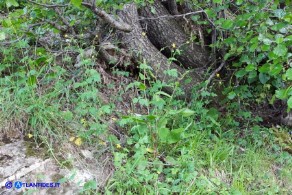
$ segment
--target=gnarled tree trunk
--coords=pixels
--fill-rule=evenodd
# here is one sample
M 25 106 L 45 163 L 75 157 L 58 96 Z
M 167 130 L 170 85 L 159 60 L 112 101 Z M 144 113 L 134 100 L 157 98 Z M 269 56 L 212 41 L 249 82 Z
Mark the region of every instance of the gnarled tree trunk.
M 181 64 L 186 68 L 196 68 L 201 67 L 207 65 L 209 56 L 208 52 L 204 51 L 198 44 L 191 43 L 189 38 L 184 32 L 184 31 L 174 18 L 171 18 L 171 16 L 165 7 L 157 0 L 155 0 L 153 4 L 144 7 L 140 9 L 140 15 L 144 17 L 141 21 L 142 25 L 147 31 L 148 37 L 153 44 L 159 49 L 164 49 L 163 51 L 167 56 L 171 56 L 171 48 L 173 44 L 174 44 L 182 50 L 181 54 L 176 57 Z M 152 6 L 155 10 L 155 14 L 151 8 Z M 170 17 L 164 17 L 168 15 Z
M 121 32 L 121 37 L 122 41 L 127 48 L 132 52 L 134 57 L 137 62 L 141 62 L 145 61 L 151 66 L 156 77 L 162 81 L 169 82 L 173 80 L 174 78 L 168 75 L 163 73 L 166 70 L 172 69 L 176 69 L 179 74 L 182 75 L 186 73 L 185 69 L 175 64 L 176 63 L 169 62 L 167 58 L 159 52 L 159 50 L 149 41 L 147 37 L 143 35 L 142 29 L 138 19 L 138 15 L 137 8 L 135 4 L 127 4 L 122 11 L 118 14 L 121 19 L 131 25 L 133 30 L 129 33 L 125 32 Z M 190 100 L 191 96 L 192 87 L 200 81 L 200 76 L 193 71 L 190 71 L 187 75 L 183 77 L 180 82 L 185 93 L 185 95 L 179 98 L 184 98 Z M 169 87 L 165 88 L 168 93 L 172 93 L 173 89 Z M 191 78 L 192 82 L 187 83 L 185 82 L 187 78 Z

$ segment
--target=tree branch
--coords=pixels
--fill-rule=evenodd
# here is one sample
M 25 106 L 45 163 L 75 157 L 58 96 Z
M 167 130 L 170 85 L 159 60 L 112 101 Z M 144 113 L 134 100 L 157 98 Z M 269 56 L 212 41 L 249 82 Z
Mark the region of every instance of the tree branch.
M 103 19 L 115 28 L 122 31 L 127 32 L 131 32 L 132 30 L 131 26 L 128 24 L 124 22 L 123 22 L 119 17 L 117 21 L 112 15 L 111 15 L 105 12 L 104 10 L 97 8 L 93 5 L 89 3 L 83 2 L 82 1 L 82 5 L 90 9 L 98 16 Z
M 64 5 L 58 4 L 44 4 L 29 0 L 26 0 L 30 3 L 35 4 L 43 7 L 50 8 L 62 7 L 66 7 L 71 4 L 62 4 Z

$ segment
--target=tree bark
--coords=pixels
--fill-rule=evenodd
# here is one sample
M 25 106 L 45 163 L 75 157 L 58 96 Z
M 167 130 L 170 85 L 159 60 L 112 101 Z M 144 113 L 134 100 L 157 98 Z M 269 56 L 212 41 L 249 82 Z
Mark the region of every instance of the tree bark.
M 164 6 L 157 0 L 155 0 L 153 4 L 144 7 L 140 9 L 140 15 L 145 18 L 141 20 L 142 26 L 147 28 L 147 34 L 151 42 L 159 49 L 165 49 L 162 51 L 165 55 L 170 56 L 173 44 L 177 47 L 182 50 L 181 54 L 176 57 L 179 62 L 186 68 L 196 68 L 206 66 L 208 62 L 209 53 L 205 51 L 198 45 L 190 42 L 189 38 L 184 32 L 184 31 L 174 18 L 171 18 L 171 16 Z M 169 15 L 170 17 L 159 18 L 159 16 L 164 16 Z M 152 13 L 151 6 L 155 9 L 155 13 Z
M 163 73 L 166 70 L 172 69 L 176 69 L 180 76 L 186 73 L 185 69 L 175 64 L 176 63 L 169 62 L 167 58 L 163 55 L 160 52 L 148 39 L 143 33 L 141 26 L 138 19 L 138 15 L 137 8 L 135 4 L 126 4 L 123 10 L 118 13 L 119 17 L 132 26 L 132 31 L 128 33 L 124 32 L 121 32 L 121 39 L 124 45 L 134 54 L 133 56 L 136 62 L 140 63 L 146 61 L 152 68 L 155 75 L 158 79 L 167 83 L 174 81 L 177 79 Z M 180 81 L 181 86 L 184 91 L 185 95 L 178 97 L 180 98 L 189 100 L 191 99 L 192 89 L 193 86 L 200 81 L 200 76 L 192 70 L 185 76 Z M 167 86 L 164 90 L 172 95 L 173 92 L 173 88 Z M 192 82 L 187 83 L 185 82 L 188 78 L 192 78 Z

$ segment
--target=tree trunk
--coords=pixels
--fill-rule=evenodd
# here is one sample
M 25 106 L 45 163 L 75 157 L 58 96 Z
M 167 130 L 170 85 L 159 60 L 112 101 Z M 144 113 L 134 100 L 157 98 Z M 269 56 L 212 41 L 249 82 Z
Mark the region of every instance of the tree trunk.
M 147 34 L 151 42 L 159 49 L 164 49 L 163 52 L 170 57 L 173 44 L 177 47 L 182 50 L 181 54 L 176 57 L 181 64 L 186 68 L 196 68 L 204 66 L 208 63 L 209 54 L 205 51 L 198 45 L 190 42 L 189 38 L 184 32 L 184 31 L 174 18 L 171 18 L 171 16 L 164 6 L 157 0 L 155 0 L 153 4 L 144 7 L 140 9 L 140 15 L 144 17 L 141 21 L 142 25 L 147 29 Z M 155 13 L 153 13 L 153 9 L 151 12 L 151 7 L 155 8 Z M 168 17 L 160 17 L 162 16 L 170 16 Z
M 132 31 L 128 33 L 124 32 L 121 32 L 121 38 L 123 43 L 133 54 L 135 61 L 140 62 L 140 63 L 145 61 L 151 66 L 156 77 L 160 80 L 168 83 L 177 79 L 170 76 L 164 73 L 165 70 L 176 69 L 180 76 L 186 74 L 186 70 L 179 66 L 174 63 L 168 61 L 168 59 L 163 55 L 160 52 L 148 39 L 143 33 L 141 26 L 138 19 L 138 15 L 137 8 L 135 4 L 126 4 L 123 10 L 118 13 L 119 17 L 132 26 Z M 180 84 L 184 91 L 185 95 L 178 97 L 184 99 L 191 100 L 191 95 L 192 87 L 200 81 L 200 76 L 193 71 L 190 72 L 180 80 Z M 171 94 L 174 90 L 170 87 L 168 87 L 163 90 Z M 186 83 L 187 78 L 191 78 L 192 82 Z

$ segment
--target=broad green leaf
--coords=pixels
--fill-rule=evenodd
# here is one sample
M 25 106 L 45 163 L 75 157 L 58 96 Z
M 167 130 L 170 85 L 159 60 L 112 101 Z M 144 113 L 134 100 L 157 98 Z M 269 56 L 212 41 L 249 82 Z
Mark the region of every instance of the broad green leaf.
M 6 5 L 8 8 L 12 6 L 16 7 L 19 6 L 18 2 L 15 0 L 6 0 Z
M 290 109 L 292 108 L 292 96 L 288 99 L 287 104 Z
M 278 45 L 278 46 L 274 48 L 273 53 L 277 55 L 278 56 L 284 56 L 287 52 L 288 50 L 286 46 L 284 45 Z
M 286 71 L 285 75 L 288 80 L 292 80 L 292 68 L 290 68 Z
M 234 91 L 232 91 L 228 93 L 228 99 L 230 99 L 231 100 L 235 98 L 236 94 Z
M 222 24 L 222 28 L 226 29 L 230 29 L 233 25 L 233 21 L 229 19 L 225 20 L 224 20 Z
M 282 100 L 286 99 L 288 94 L 287 93 L 287 89 L 278 89 L 280 90 L 276 90 L 275 94 L 277 98 Z
M 250 64 L 246 66 L 245 69 L 248 73 L 249 72 L 255 70 L 255 66 L 252 64 Z
M 82 0 L 70 0 L 70 1 L 72 4 L 73 5 L 76 7 L 80 7 L 82 2 Z
M 188 117 L 194 114 L 195 112 L 194 111 L 187 108 L 185 109 L 181 112 L 182 116 L 187 117 Z
M 262 73 L 259 74 L 259 79 L 262 84 L 265 84 L 270 78 L 270 76 L 266 74 Z
M 262 73 L 268 73 L 270 71 L 270 67 L 271 65 L 267 63 L 265 64 L 259 68 L 259 72 Z
M 279 74 L 282 70 L 282 66 L 279 64 L 273 64 L 271 67 L 270 71 L 269 72 L 270 75 L 275 76 Z
M 238 71 L 235 73 L 235 76 L 238 78 L 245 76 L 243 75 L 246 75 L 247 71 L 246 73 L 246 70 L 242 69 Z
M 169 129 L 167 128 L 159 128 L 158 131 L 158 136 L 161 141 L 161 142 L 166 143 L 169 135 L 170 133 Z
M 172 130 L 171 130 L 167 139 L 167 143 L 171 144 L 176 143 L 181 140 L 181 135 L 184 130 L 184 128 L 180 128 Z

